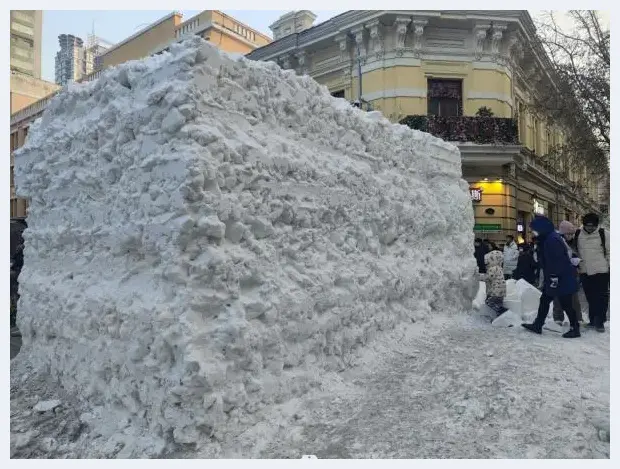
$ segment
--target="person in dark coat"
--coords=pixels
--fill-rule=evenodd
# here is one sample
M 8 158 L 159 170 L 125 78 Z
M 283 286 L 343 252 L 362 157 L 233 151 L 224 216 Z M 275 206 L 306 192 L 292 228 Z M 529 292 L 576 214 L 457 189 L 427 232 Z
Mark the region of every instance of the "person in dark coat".
M 519 247 L 519 256 L 516 269 L 513 274 L 513 279 L 518 280 L 523 279 L 533 286 L 537 286 L 538 283 L 537 278 L 537 264 L 534 258 L 533 252 L 530 246 L 526 244 Z
M 570 324 L 570 330 L 563 335 L 564 338 L 573 338 L 580 337 L 579 323 L 573 306 L 572 297 L 578 290 L 578 284 L 574 272 L 574 268 L 569 257 L 566 243 L 556 231 L 551 220 L 543 216 L 536 216 L 530 225 L 538 240 L 538 254 L 543 274 L 543 289 L 539 304 L 538 313 L 534 323 L 530 324 L 524 323 L 523 327 L 534 333 L 541 334 L 544 323 L 549 312 L 550 306 L 554 298 L 558 297 L 561 306 L 568 316 Z
M 480 238 L 475 238 L 475 257 L 478 265 L 479 273 L 484 275 L 487 271 L 485 262 L 484 257 L 489 251 Z

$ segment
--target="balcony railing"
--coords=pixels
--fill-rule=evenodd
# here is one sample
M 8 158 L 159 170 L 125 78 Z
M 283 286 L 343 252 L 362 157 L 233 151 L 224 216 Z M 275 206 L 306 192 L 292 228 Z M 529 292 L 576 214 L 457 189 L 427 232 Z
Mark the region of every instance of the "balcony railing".
M 477 117 L 470 116 L 448 117 L 417 115 L 411 115 L 401 120 L 400 123 L 414 129 L 426 132 L 447 141 L 456 142 L 469 142 L 479 144 L 508 145 L 519 145 L 517 120 L 511 118 Z

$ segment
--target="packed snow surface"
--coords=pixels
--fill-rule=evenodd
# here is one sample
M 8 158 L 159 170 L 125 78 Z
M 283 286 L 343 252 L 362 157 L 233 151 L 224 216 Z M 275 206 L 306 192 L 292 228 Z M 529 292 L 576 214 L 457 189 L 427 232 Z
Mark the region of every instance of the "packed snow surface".
M 366 114 L 333 97 L 312 79 L 279 69 L 277 65 L 228 57 L 198 38 L 173 46 L 171 52 L 110 69 L 96 82 L 72 86 L 54 98 L 40 120 L 32 126 L 27 143 L 16 155 L 17 194 L 31 199 L 17 319 L 25 343 L 16 361 L 49 376 L 91 409 L 81 420 L 99 433 L 111 448 L 123 441 L 122 457 L 167 455 L 181 447 L 205 450 L 257 423 L 255 416 L 276 404 L 298 397 L 320 384 L 323 373 L 347 369 L 354 355 L 378 333 L 431 315 L 469 309 L 478 287 L 473 252 L 473 216 L 457 148 L 429 135 L 392 124 L 376 113 Z

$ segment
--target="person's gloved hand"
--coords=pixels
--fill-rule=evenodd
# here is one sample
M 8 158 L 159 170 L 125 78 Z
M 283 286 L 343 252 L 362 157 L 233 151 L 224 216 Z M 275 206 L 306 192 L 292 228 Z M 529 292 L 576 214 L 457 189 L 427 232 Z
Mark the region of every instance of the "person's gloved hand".
M 580 258 L 574 257 L 570 259 L 571 263 L 574 267 L 576 267 L 580 264 L 581 260 Z
M 550 278 L 550 288 L 553 289 L 557 289 L 559 284 L 559 278 L 555 276 L 551 277 Z

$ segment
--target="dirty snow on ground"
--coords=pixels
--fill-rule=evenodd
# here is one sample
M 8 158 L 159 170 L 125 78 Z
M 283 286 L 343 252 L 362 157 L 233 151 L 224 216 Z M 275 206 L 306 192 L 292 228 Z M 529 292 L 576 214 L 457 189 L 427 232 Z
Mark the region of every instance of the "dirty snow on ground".
M 303 396 L 272 407 L 257 423 L 231 441 L 221 456 L 238 457 L 299 458 L 307 453 L 321 458 L 610 458 L 609 335 L 586 330 L 581 339 L 567 340 L 552 332 L 536 336 L 520 328 L 494 328 L 486 318 L 471 315 L 449 316 L 440 313 L 435 316 L 381 335 L 365 348 L 347 371 L 325 373 L 320 387 Z M 58 397 L 58 391 L 42 384 L 40 374 L 37 378 L 12 388 L 11 423 L 11 457 L 121 457 L 123 453 L 123 441 L 113 440 L 94 452 L 89 444 L 86 408 L 68 398 L 55 412 L 39 413 L 31 409 L 39 400 Z M 195 457 L 200 455 L 190 448 L 178 448 L 173 457 Z M 47 389 L 50 396 L 28 394 L 26 390 L 38 392 Z
M 251 453 L 270 431 L 289 421 L 286 412 L 312 391 L 329 388 L 326 378 L 351 368 L 360 352 L 384 332 L 439 314 L 461 314 L 470 307 L 477 288 L 473 250 L 473 215 L 457 147 L 423 133 L 392 124 L 377 113 L 364 113 L 335 98 L 310 78 L 280 69 L 277 65 L 231 58 L 195 37 L 163 54 L 110 69 L 96 82 L 71 86 L 54 98 L 15 157 L 17 194 L 30 199 L 17 323 L 23 334 L 23 349 L 12 364 L 14 426 L 20 455 L 33 451 L 51 429 L 59 437 L 45 442 L 58 457 L 71 455 L 102 457 L 217 456 Z M 41 429 L 39 437 L 21 434 L 30 418 Z M 66 404 L 43 412 L 34 409 L 50 407 L 55 399 Z M 250 428 L 264 431 L 240 438 Z

